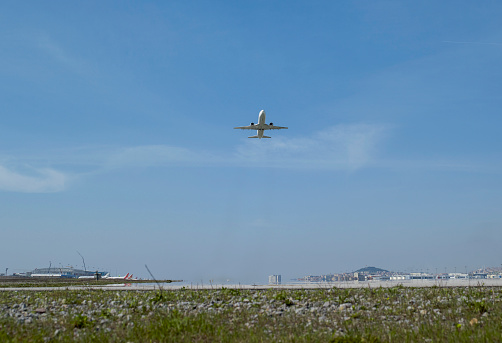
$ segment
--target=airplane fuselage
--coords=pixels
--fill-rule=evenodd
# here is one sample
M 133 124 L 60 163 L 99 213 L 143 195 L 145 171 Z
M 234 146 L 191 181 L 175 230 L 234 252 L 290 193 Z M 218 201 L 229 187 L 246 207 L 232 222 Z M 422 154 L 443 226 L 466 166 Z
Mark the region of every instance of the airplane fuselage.
M 262 110 L 259 112 L 258 125 L 259 127 L 262 126 L 264 126 L 266 118 L 266 114 L 264 110 Z M 260 128 L 257 131 L 257 135 L 259 139 L 263 138 L 264 133 L 264 129 L 260 129 Z
M 259 113 L 259 115 L 258 124 L 261 125 L 265 124 L 266 120 L 266 114 L 264 110 L 261 110 Z

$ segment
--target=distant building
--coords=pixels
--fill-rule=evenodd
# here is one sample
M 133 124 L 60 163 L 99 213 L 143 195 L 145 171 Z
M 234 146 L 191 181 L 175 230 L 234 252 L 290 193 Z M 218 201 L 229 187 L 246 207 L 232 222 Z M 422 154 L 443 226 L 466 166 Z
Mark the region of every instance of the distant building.
M 487 278 L 493 279 L 500 278 L 502 277 L 501 274 L 489 274 L 488 273 Z
M 469 275 L 465 273 L 449 273 L 448 275 L 450 279 L 465 279 L 469 278 Z
M 270 275 L 269 278 L 269 284 L 274 285 L 274 284 L 276 285 L 281 284 L 281 275 Z
M 388 271 L 380 268 L 372 267 L 366 267 L 355 271 L 354 273 L 370 275 L 385 275 L 391 273 Z
M 22 277 L 26 277 L 30 276 L 30 272 L 19 272 L 21 273 L 16 272 L 11 275 L 13 276 Z
M 410 273 L 409 275 L 411 280 L 431 280 L 436 278 L 435 276 L 427 273 L 421 272 L 416 272 L 414 273 Z
M 77 278 L 81 276 L 95 276 L 97 271 L 89 271 L 81 270 L 70 267 L 61 267 L 57 268 L 55 267 L 53 268 L 39 268 L 35 269 L 31 272 L 27 273 L 26 272 L 27 276 L 36 277 L 49 277 L 72 278 Z M 101 272 L 97 272 L 102 276 L 107 274 L 107 272 Z
M 367 281 L 367 275 L 366 275 L 362 273 L 355 272 L 354 275 L 354 279 L 358 281 Z
M 486 273 L 478 272 L 476 272 L 472 274 L 472 277 L 475 279 L 486 279 L 488 274 Z

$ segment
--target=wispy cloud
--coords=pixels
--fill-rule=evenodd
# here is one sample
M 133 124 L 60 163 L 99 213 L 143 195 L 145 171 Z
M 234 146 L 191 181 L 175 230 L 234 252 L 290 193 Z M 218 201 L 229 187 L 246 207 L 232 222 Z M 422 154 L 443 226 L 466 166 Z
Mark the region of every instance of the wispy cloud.
M 242 145 L 238 147 L 234 162 L 239 164 L 287 168 L 349 170 L 355 170 L 367 166 L 374 161 L 379 150 L 379 145 L 388 133 L 390 126 L 379 124 L 345 124 L 331 127 L 307 137 L 294 137 L 290 138 L 276 137 L 269 141 L 261 142 L 254 140 L 247 141 Z
M 107 161 L 105 161 L 104 168 L 108 170 L 113 169 L 132 167 L 148 167 L 168 165 L 174 166 L 187 165 L 205 165 L 223 161 L 223 157 L 207 151 L 196 151 L 181 147 L 162 145 L 147 145 L 145 146 L 140 146 L 124 148 L 110 155 Z
M 304 136 L 289 138 L 275 136 L 271 139 L 257 140 L 245 140 L 230 151 L 197 150 L 174 146 L 162 145 L 149 145 L 123 148 L 110 153 L 102 166 L 104 171 L 122 168 L 141 168 L 157 166 L 222 166 L 245 167 L 265 167 L 276 168 L 354 170 L 365 167 L 373 161 L 378 151 L 378 145 L 385 137 L 390 127 L 386 125 L 374 124 L 349 124 L 335 126 L 308 136 Z
M 31 176 L 25 173 L 23 174 L 9 169 L 3 166 L 0 166 L 0 190 L 13 192 L 36 193 L 45 193 L 58 192 L 64 190 L 68 184 L 69 178 L 66 174 L 52 169 L 38 169 L 32 170 Z
M 0 165 L 0 190 L 7 191 L 40 193 L 41 192 L 57 192 L 66 190 L 70 180 L 85 178 L 94 175 L 108 173 L 121 169 L 163 167 L 212 167 L 276 168 L 304 170 L 354 171 L 366 168 L 373 168 L 395 170 L 435 170 L 477 172 L 500 170 L 499 166 L 488 167 L 480 162 L 437 159 L 390 158 L 383 147 L 386 140 L 390 136 L 394 126 L 385 124 L 356 123 L 336 125 L 307 136 L 276 135 L 271 139 L 243 139 L 241 143 L 227 150 L 190 149 L 184 147 L 165 145 L 149 145 L 129 147 L 94 147 L 59 150 L 50 156 L 14 157 L 10 156 L 3 159 L 3 165 L 7 162 L 10 166 L 41 165 L 45 167 L 18 170 Z M 60 170 L 70 170 L 71 172 L 57 170 L 53 167 L 58 165 Z
M 145 168 L 158 166 L 175 167 L 182 166 L 201 167 L 216 166 L 255 168 L 273 168 L 310 170 L 354 171 L 367 168 L 373 168 L 393 170 L 431 170 L 473 172 L 497 172 L 501 169 L 500 165 L 468 157 L 452 159 L 447 157 L 391 157 L 385 147 L 386 140 L 391 136 L 395 126 L 387 124 L 354 123 L 337 125 L 307 136 L 281 135 L 274 135 L 272 139 L 243 139 L 241 143 L 226 151 L 222 150 L 190 149 L 182 147 L 163 145 L 149 145 L 110 150 L 102 156 L 97 173 L 110 172 L 116 169 L 133 168 Z
M 49 36 L 45 34 L 43 34 L 38 37 L 38 47 L 53 59 L 68 69 L 76 73 L 80 74 L 85 75 L 89 72 L 88 67 L 84 61 L 74 56 Z

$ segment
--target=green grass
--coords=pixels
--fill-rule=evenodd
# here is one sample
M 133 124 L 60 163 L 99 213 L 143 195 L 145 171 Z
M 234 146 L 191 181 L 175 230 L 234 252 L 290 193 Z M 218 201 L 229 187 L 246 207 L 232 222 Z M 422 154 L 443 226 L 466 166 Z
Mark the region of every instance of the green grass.
M 12 291 L 0 292 L 0 342 L 214 342 L 469 342 L 502 342 L 502 289 L 485 287 L 432 288 L 415 288 L 395 287 L 370 289 L 273 290 L 244 290 L 238 289 L 157 291 L 106 291 L 102 290 Z

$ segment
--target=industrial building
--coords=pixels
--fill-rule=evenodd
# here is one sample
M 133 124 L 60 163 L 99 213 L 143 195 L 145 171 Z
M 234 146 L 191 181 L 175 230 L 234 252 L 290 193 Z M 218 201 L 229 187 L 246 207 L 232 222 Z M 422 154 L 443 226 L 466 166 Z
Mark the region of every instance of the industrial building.
M 56 267 L 52 268 L 37 268 L 30 272 L 26 273 L 26 276 L 37 277 L 49 277 L 72 278 L 77 278 L 83 276 L 93 277 L 97 273 L 101 276 L 106 275 L 108 272 L 100 271 L 88 271 L 84 270 L 76 269 L 72 267 Z

